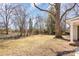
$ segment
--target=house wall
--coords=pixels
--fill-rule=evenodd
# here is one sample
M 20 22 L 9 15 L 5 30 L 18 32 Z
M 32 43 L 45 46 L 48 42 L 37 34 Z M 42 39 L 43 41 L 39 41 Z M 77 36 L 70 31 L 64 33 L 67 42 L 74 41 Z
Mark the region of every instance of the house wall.
M 77 38 L 78 34 L 78 29 L 77 29 L 79 25 L 79 17 L 75 17 L 77 18 L 73 18 L 66 21 L 66 23 L 70 25 L 70 41 L 73 42 L 73 40 L 78 40 L 78 36 Z
M 74 33 L 73 31 L 74 36 L 73 40 L 77 40 L 78 36 L 77 38 L 77 25 L 74 25 Z
M 73 40 L 77 40 L 77 25 L 74 25 L 73 23 L 69 24 L 71 25 L 70 30 L 70 41 L 73 42 Z

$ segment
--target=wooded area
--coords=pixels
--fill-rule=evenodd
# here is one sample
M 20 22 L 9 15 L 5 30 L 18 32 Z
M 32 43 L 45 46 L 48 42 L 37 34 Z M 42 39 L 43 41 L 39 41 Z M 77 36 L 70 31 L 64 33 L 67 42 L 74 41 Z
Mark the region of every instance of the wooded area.
M 41 15 L 37 15 L 35 18 L 36 19 L 34 24 L 33 19 L 33 18 L 29 18 L 29 21 L 27 21 L 27 19 L 29 16 L 29 14 L 25 8 L 19 4 L 1 4 L 0 7 L 0 17 L 2 20 L 2 25 L 0 25 L 0 27 L 4 27 L 2 28 L 0 28 L 0 29 L 4 29 L 3 33 L 5 31 L 6 31 L 6 35 L 8 35 L 10 31 L 11 32 L 16 32 L 14 33 L 19 32 L 19 34 L 20 36 L 25 35 L 27 36 L 33 34 L 51 34 L 49 35 L 54 34 L 57 35 L 54 37 L 58 38 L 62 38 L 62 31 L 64 31 L 62 28 L 63 25 L 61 25 L 61 21 L 63 21 L 63 24 L 67 18 L 68 19 L 66 16 L 67 16 L 70 11 L 74 10 L 74 11 L 77 17 L 78 15 L 78 10 L 77 12 L 75 8 L 79 7 L 77 3 L 74 3 L 70 5 L 70 4 L 66 6 L 66 3 L 64 7 L 65 8 L 64 13 L 63 11 L 61 15 L 61 5 L 62 4 L 58 3 L 53 4 L 49 3 L 50 8 L 48 10 L 44 10 L 40 8 L 34 3 L 34 6 L 38 9 L 42 11 L 48 12 L 48 17 L 46 21 Z M 9 28 L 9 26 L 12 24 L 15 28 L 15 30 Z M 64 21 L 62 20 L 65 19 Z M 66 28 L 66 25 L 65 26 Z

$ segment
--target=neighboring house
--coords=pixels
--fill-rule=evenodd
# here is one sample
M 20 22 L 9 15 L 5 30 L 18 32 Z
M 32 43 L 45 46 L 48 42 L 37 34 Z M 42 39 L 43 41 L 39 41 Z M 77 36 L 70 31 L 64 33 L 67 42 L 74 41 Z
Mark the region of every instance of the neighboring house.
M 70 19 L 65 22 L 70 25 L 70 41 L 73 42 L 75 41 L 73 40 L 75 40 L 79 41 L 79 17 L 75 17 L 75 18 Z

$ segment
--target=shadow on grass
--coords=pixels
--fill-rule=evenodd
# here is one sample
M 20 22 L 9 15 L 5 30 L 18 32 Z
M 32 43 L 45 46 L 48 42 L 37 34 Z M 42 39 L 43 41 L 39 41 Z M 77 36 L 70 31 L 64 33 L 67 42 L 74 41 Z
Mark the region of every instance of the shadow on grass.
M 4 35 L 6 36 L 1 36 L 0 39 L 8 40 L 11 39 L 18 39 L 23 37 L 24 36 L 16 35 Z
M 79 41 L 75 40 L 74 42 L 69 44 L 69 45 L 79 47 Z
M 62 51 L 57 52 L 55 51 L 51 48 L 49 48 L 53 53 L 55 53 L 56 56 L 58 56 L 68 55 L 72 56 L 75 51 L 75 48 L 74 50 Z
M 74 50 L 69 50 L 71 51 L 67 51 L 57 52 L 57 55 L 55 56 L 62 56 L 67 54 L 74 53 L 76 51 Z
M 69 42 L 71 40 L 67 39 L 64 38 L 60 40 L 68 41 Z
M 0 49 L 4 49 L 8 47 L 9 46 L 4 45 L 0 45 Z
M 66 41 L 71 41 L 68 39 L 66 39 L 63 37 L 59 39 Z M 60 38 L 55 38 L 55 37 L 52 39 L 58 39 Z

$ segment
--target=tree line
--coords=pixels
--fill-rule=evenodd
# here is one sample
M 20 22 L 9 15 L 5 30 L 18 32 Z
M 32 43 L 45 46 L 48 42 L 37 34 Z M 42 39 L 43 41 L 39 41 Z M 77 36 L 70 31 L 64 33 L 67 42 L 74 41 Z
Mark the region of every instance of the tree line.
M 62 38 L 62 33 L 63 29 L 62 31 L 62 26 L 64 26 L 65 30 L 66 28 L 65 29 L 66 24 L 65 21 L 66 23 L 66 19 L 70 18 L 66 16 L 68 16 L 68 14 L 72 13 L 69 11 L 74 11 L 75 16 L 78 16 L 79 15 L 78 12 L 79 8 L 78 10 L 79 5 L 76 3 L 69 4 L 65 4 L 64 8 L 62 9 L 65 11 L 60 10 L 63 8 L 61 8 L 62 4 L 60 3 L 52 3 L 54 4 L 48 3 L 50 7 L 48 10 L 43 9 L 39 7 L 34 3 L 34 5 L 38 10 L 47 12 L 48 15 L 47 19 L 44 19 L 43 16 L 39 15 L 38 15 L 34 18 L 30 17 L 31 18 L 27 18 L 29 17 L 29 13 L 28 14 L 27 8 L 25 8 L 20 4 L 0 4 L 0 18 L 4 26 L 4 30 L 6 33 L 4 34 L 8 35 L 10 31 L 10 30 L 14 32 L 19 34 L 21 36 L 26 36 L 36 34 L 47 34 L 51 35 L 55 34 L 55 37 L 58 38 Z M 13 25 L 14 30 L 9 28 L 11 27 L 10 26 Z M 62 21 L 64 24 L 64 25 L 62 25 Z M 3 30 L 1 27 L 0 30 L 2 29 Z M 2 26 L 1 24 L 0 26 Z

